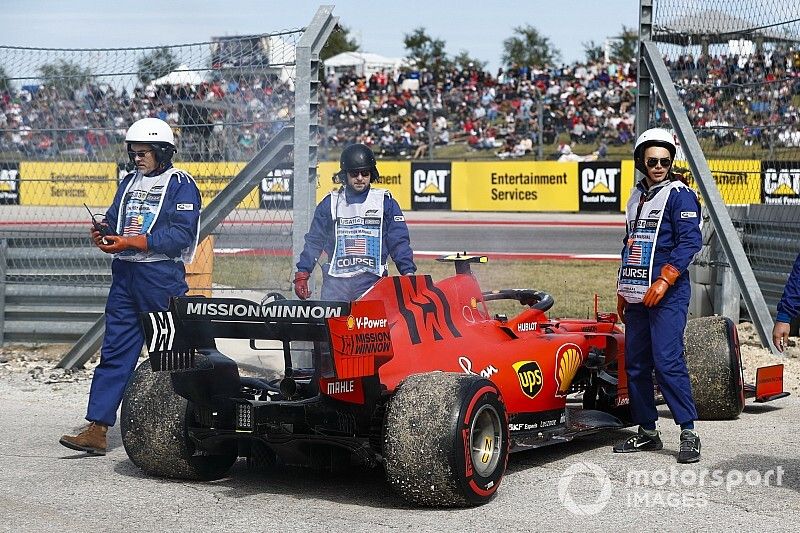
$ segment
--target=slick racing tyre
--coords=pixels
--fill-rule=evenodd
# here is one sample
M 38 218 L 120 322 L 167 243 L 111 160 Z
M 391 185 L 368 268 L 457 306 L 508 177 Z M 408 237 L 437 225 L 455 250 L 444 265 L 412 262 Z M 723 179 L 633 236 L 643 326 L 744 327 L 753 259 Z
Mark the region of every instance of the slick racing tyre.
M 744 405 L 743 378 L 737 332 L 734 324 L 729 318 L 718 316 L 695 318 L 688 321 L 684 336 L 686 361 L 690 377 L 693 395 L 699 418 L 705 420 L 724 420 L 735 419 L 742 412 Z
M 509 450 L 509 437 L 506 410 L 498 389 L 492 382 L 479 376 L 454 373 L 432 372 L 410 376 L 401 383 L 388 405 L 384 433 L 384 454 L 387 477 L 392 487 L 406 500 L 417 505 L 446 507 L 479 505 L 488 502 L 493 498 L 505 472 Z
M 237 458 L 236 445 L 227 447 L 222 454 L 208 455 L 197 453 L 187 434 L 187 425 L 194 419 L 187 400 L 174 393 L 169 372 L 152 372 L 149 360 L 139 365 L 127 387 L 123 398 L 120 423 L 123 445 L 131 461 L 147 473 L 153 475 L 180 479 L 207 480 L 217 479 L 225 475 Z

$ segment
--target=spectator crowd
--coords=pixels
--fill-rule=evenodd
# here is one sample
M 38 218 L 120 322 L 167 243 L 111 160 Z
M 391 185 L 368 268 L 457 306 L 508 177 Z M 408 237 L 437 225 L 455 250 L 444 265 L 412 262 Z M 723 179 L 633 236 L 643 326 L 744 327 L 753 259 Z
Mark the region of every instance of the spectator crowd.
M 492 73 L 472 66 L 440 72 L 405 70 L 395 76 L 381 70 L 366 77 L 347 71 L 327 74 L 322 86 L 320 122 L 325 135 L 322 148 L 334 148 L 358 141 L 371 146 L 379 156 L 390 158 L 420 158 L 426 156 L 432 130 L 434 145 L 462 145 L 465 149 L 486 152 L 487 157 L 513 158 L 535 153 L 540 137 L 546 148 L 545 156 L 571 155 L 583 144 L 601 158 L 608 146 L 633 143 L 636 95 L 636 64 L 595 62 L 544 68 L 513 66 Z M 0 150 L 7 158 L 100 157 L 106 147 L 117 150 L 128 124 L 151 115 L 173 124 L 181 158 L 203 160 L 247 160 L 294 117 L 294 87 L 273 75 L 243 73 L 197 85 L 139 86 L 129 92 L 104 83 L 69 91 L 51 86 L 29 86 L 0 93 Z M 718 147 L 741 140 L 746 145 L 800 147 L 800 53 L 775 51 L 742 57 L 731 55 L 696 58 L 688 54 L 666 62 L 698 135 L 712 138 Z M 655 108 L 656 126 L 668 126 L 668 119 L 662 108 Z

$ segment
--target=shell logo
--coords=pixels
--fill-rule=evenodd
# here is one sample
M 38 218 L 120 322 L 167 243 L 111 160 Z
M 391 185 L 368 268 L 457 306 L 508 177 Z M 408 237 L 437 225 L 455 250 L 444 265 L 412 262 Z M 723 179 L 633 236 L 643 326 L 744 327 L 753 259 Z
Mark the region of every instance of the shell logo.
M 568 392 L 573 379 L 582 363 L 582 352 L 579 346 L 572 344 L 565 344 L 558 349 L 556 354 L 555 377 L 557 388 L 556 394 L 559 396 L 566 396 Z
M 356 322 L 355 318 L 353 315 L 349 315 L 346 322 L 348 331 L 349 330 L 351 330 L 355 328 Z

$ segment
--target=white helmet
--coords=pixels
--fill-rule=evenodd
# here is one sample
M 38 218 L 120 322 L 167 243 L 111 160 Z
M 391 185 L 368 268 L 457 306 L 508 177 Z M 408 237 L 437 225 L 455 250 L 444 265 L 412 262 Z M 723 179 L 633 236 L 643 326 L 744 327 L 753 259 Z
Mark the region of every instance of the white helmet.
M 133 123 L 127 131 L 125 139 L 129 152 L 131 143 L 138 143 L 149 144 L 155 151 L 156 159 L 160 166 L 168 163 L 176 152 L 174 136 L 171 127 L 163 120 L 156 118 L 143 118 Z M 132 155 L 130 161 L 134 163 Z
M 175 146 L 174 136 L 171 127 L 164 121 L 157 118 L 143 118 L 133 123 L 127 131 L 125 139 L 126 143 L 166 143 L 170 145 L 174 148 Z
M 634 151 L 634 159 L 641 159 L 646 148 L 652 146 L 661 146 L 669 150 L 671 158 L 674 158 L 677 150 L 675 140 L 672 133 L 662 128 L 651 128 L 642 133 L 636 141 Z

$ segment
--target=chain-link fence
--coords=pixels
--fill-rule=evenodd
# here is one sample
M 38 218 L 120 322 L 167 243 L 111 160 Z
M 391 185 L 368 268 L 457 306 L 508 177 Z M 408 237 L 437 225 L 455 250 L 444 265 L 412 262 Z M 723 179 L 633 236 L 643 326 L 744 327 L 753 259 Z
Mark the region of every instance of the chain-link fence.
M 178 150 L 173 163 L 196 178 L 205 206 L 272 138 L 293 121 L 295 110 L 296 47 L 304 30 L 298 29 L 267 34 L 218 38 L 202 43 L 144 48 L 67 50 L 0 47 L 0 200 L 3 204 L 0 237 L 7 242 L 6 283 L 87 286 L 107 284 L 108 279 L 91 273 L 107 272 L 108 257 L 91 246 L 88 238 L 89 216 L 83 203 L 94 213 L 103 213 L 112 200 L 119 180 L 130 168 L 123 140 L 128 126 L 142 117 L 158 117 L 172 125 Z M 237 287 L 287 290 L 290 281 L 292 198 L 290 163 L 283 169 L 262 177 L 260 187 L 252 192 L 220 223 L 210 241 L 200 248 L 192 272 L 198 289 Z
M 800 248 L 800 217 L 794 206 L 800 203 L 800 3 L 786 0 L 654 0 L 651 39 L 657 42 L 721 194 L 730 211 L 763 294 L 773 313 L 792 263 Z M 668 116 L 652 91 L 649 125 L 670 127 Z M 695 259 L 699 265 L 713 265 L 715 261 L 707 249 Z M 676 166 L 691 176 L 687 163 L 677 161 Z

